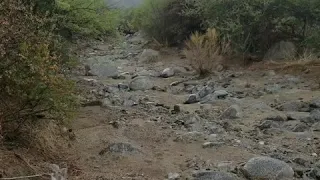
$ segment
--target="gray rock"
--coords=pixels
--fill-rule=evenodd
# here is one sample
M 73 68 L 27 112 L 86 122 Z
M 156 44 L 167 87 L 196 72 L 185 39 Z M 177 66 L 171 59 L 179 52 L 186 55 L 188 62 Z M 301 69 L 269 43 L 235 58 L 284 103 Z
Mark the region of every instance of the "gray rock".
M 152 89 L 154 85 L 151 79 L 149 78 L 151 77 L 143 76 L 139 76 L 135 78 L 129 83 L 129 88 L 132 90 L 143 90 L 141 91 Z
M 204 143 L 203 143 L 202 147 L 205 148 L 219 147 L 225 144 L 224 142 L 206 142 Z
M 139 61 L 142 62 L 152 62 L 158 60 L 160 55 L 159 51 L 157 51 L 150 49 L 144 49 L 140 56 Z
M 130 88 L 129 87 L 127 84 L 119 83 L 118 86 L 119 90 L 120 89 L 126 90 Z
M 204 87 L 197 93 L 200 99 L 201 98 L 202 98 L 210 94 L 214 91 L 211 87 L 207 86 Z
M 257 127 L 261 130 L 263 130 L 271 128 L 278 128 L 279 126 L 278 124 L 271 120 L 263 120 Z
M 320 132 L 320 122 L 316 122 L 318 123 L 313 124 L 312 129 L 313 131 Z M 319 166 L 319 168 L 320 168 L 320 167 Z
M 165 69 L 161 72 L 160 77 L 166 78 L 171 77 L 175 75 L 175 72 L 173 68 L 167 68 Z
M 180 174 L 176 173 L 169 173 L 167 177 L 168 177 L 168 180 L 178 180 L 180 178 Z
M 239 180 L 239 178 L 234 175 L 230 173 L 225 172 L 213 171 L 206 171 L 202 172 L 197 172 L 193 174 L 194 180 Z
M 279 92 L 281 88 L 281 86 L 277 84 L 272 84 L 274 85 L 268 85 L 268 86 L 264 88 L 264 91 L 269 94 L 273 94 Z
M 265 119 L 267 120 L 280 121 L 286 121 L 288 119 L 286 115 L 286 114 L 280 112 L 274 111 L 275 112 L 270 112 L 266 117 Z
M 296 47 L 294 44 L 294 43 L 287 41 L 280 41 L 272 46 L 267 52 L 264 57 L 264 60 L 273 60 L 277 61 L 282 60 L 286 60 L 290 59 L 291 60 L 295 57 L 296 53 Z
M 320 98 L 315 98 L 317 99 L 313 99 L 310 104 L 311 107 L 314 108 L 320 108 Z
M 111 63 L 101 62 L 99 63 L 98 63 L 91 65 L 91 69 L 90 71 L 91 73 L 100 77 L 115 77 L 119 75 L 118 67 Z
M 102 155 L 108 152 L 113 153 L 126 154 L 130 154 L 139 152 L 141 151 L 137 149 L 130 144 L 126 143 L 113 143 L 111 144 L 106 148 L 99 152 L 101 153 L 98 154 Z
M 287 112 L 285 113 L 289 121 L 290 120 L 301 120 L 303 122 L 309 122 L 311 119 L 310 113 L 306 112 Z
M 285 123 L 284 126 L 285 127 L 289 130 L 293 132 L 303 132 L 309 129 L 309 128 L 305 123 L 298 121 L 289 121 Z
M 310 114 L 312 121 L 317 122 L 319 122 L 320 120 L 320 109 L 316 109 L 312 111 L 311 110 Z
M 310 108 L 308 103 L 300 101 L 289 101 L 291 102 L 287 102 L 277 107 L 278 110 L 283 111 L 289 111 L 294 112 L 292 111 L 302 112 L 306 112 L 310 111 Z
M 187 99 L 184 103 L 187 104 L 191 104 L 199 102 L 199 98 L 197 94 L 190 94 Z
M 220 119 L 233 119 L 240 118 L 242 115 L 241 108 L 237 105 L 233 105 L 231 106 L 224 111 L 220 117 Z
M 246 176 L 251 179 L 265 179 L 276 180 L 293 179 L 294 177 L 294 172 L 292 168 L 286 163 L 277 159 L 275 159 L 268 157 L 254 157 L 247 162 L 243 168 L 244 171 Z
M 229 93 L 227 91 L 223 90 L 216 90 L 218 91 L 214 91 L 214 96 L 219 99 L 222 99 L 226 97 L 226 95 L 227 97 Z

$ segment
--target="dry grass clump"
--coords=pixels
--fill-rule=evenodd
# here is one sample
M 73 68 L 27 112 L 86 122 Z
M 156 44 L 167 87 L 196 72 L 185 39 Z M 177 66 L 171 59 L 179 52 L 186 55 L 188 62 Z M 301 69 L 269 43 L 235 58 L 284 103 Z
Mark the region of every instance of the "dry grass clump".
M 186 48 L 184 52 L 192 67 L 194 69 L 201 75 L 205 75 L 211 72 L 219 63 L 222 59 L 222 55 L 223 55 L 229 52 L 229 43 L 224 42 L 226 41 L 221 41 L 217 32 L 216 29 L 212 28 L 214 29 L 208 29 L 206 33 L 205 34 L 201 34 L 198 32 L 193 33 L 190 37 L 190 39 L 185 42 L 186 46 Z

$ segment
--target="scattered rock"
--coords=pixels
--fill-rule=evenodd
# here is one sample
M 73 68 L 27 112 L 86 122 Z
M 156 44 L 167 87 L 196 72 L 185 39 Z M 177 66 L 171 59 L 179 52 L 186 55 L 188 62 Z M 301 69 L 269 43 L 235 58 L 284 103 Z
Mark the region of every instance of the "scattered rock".
M 310 104 L 311 107 L 314 108 L 320 108 L 320 98 L 315 98 L 317 99 L 313 99 Z
M 201 146 L 204 148 L 219 147 L 223 145 L 225 143 L 221 142 L 206 142 Z
M 278 180 L 289 179 L 293 179 L 294 175 L 294 172 L 292 168 L 286 163 L 277 159 L 275 159 L 267 157 L 254 157 L 247 162 L 243 168 L 244 171 L 246 176 L 251 179 L 274 179 Z
M 298 121 L 288 121 L 284 126 L 293 132 L 303 132 L 309 129 L 309 125 L 308 127 L 305 123 Z
M 320 109 L 316 109 L 310 112 L 311 120 L 315 122 L 319 122 L 320 120 Z
M 169 173 L 167 177 L 168 179 L 169 180 L 178 180 L 180 178 L 180 174 L 176 173 Z
M 159 51 L 157 51 L 150 49 L 144 49 L 140 56 L 140 57 L 139 61 L 142 62 L 152 62 L 158 60 L 160 55 Z
M 280 105 L 280 106 L 277 107 L 278 110 L 282 111 L 299 112 L 306 112 L 310 111 L 310 108 L 308 103 L 300 101 L 291 101 Z
M 315 123 L 312 127 L 312 130 L 318 132 L 320 132 L 320 122 Z
M 286 121 L 288 119 L 286 115 L 284 113 L 278 112 L 273 112 L 269 113 L 266 117 L 265 120 L 281 121 Z
M 121 83 L 119 83 L 118 86 L 119 90 L 120 89 L 126 90 L 129 89 L 129 86 L 125 84 Z
M 264 88 L 264 91 L 269 94 L 273 94 L 279 92 L 281 88 L 281 86 L 277 84 L 272 84 L 274 85 L 268 85 L 268 86 Z
M 185 104 L 191 104 L 199 102 L 199 98 L 197 94 L 190 94 L 187 99 L 184 103 Z
M 232 174 L 226 172 L 214 171 L 205 171 L 203 172 L 197 172 L 193 174 L 194 180 L 239 180 L 239 178 Z
M 132 90 L 143 90 L 141 91 L 152 89 L 154 87 L 153 83 L 149 77 L 145 76 L 139 76 L 135 78 L 129 83 L 129 88 Z
M 199 98 L 202 98 L 208 95 L 209 94 L 210 94 L 214 91 L 211 87 L 207 86 L 204 87 L 197 93 Z
M 241 108 L 237 105 L 233 105 L 231 106 L 224 111 L 220 117 L 220 119 L 233 119 L 240 118 L 242 115 Z
M 229 93 L 227 91 L 223 90 L 216 90 L 218 91 L 214 91 L 214 96 L 219 99 L 222 99 L 226 97 L 226 95 L 227 97 Z
M 161 72 L 160 77 L 166 78 L 171 77 L 175 75 L 175 72 L 173 68 L 167 68 L 165 69 Z
M 309 122 L 311 119 L 310 113 L 306 112 L 287 112 L 285 113 L 289 121 L 290 120 L 301 120 L 303 122 Z
M 290 59 L 290 60 L 294 58 L 296 53 L 296 47 L 294 43 L 287 41 L 280 41 L 272 46 L 267 52 L 264 57 L 264 60 L 276 60 L 274 61 L 281 60 L 285 60 Z
M 106 153 L 107 152 L 113 153 L 126 154 L 130 154 L 139 152 L 139 150 L 135 148 L 130 144 L 126 143 L 113 143 L 111 144 L 106 148 L 99 152 L 99 155 L 102 155 Z

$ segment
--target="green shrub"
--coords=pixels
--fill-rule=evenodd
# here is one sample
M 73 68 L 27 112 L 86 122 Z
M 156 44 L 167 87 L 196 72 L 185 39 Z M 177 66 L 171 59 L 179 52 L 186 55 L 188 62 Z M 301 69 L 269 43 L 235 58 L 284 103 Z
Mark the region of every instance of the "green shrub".
M 201 21 L 199 18 L 199 14 L 195 14 L 191 15 L 187 13 L 183 13 L 188 9 L 194 9 L 195 7 L 193 1 L 183 0 L 145 0 L 138 11 L 142 14 L 140 25 L 141 29 L 151 38 L 154 38 L 161 43 L 167 43 L 167 42 L 171 45 L 182 43 L 186 39 L 188 38 L 191 33 L 195 31 L 200 29 Z
M 269 0 L 267 1 L 261 0 L 204 0 L 202 1 L 198 1 L 196 6 L 203 10 L 202 16 L 205 21 L 204 27 L 215 27 L 224 36 L 228 36 L 232 39 L 233 47 L 239 51 L 262 54 L 268 50 L 273 44 L 282 40 L 287 40 L 295 42 L 303 47 L 317 46 L 308 40 L 312 37 L 317 36 L 320 23 L 319 20 L 320 16 L 318 8 L 320 7 L 320 2 L 316 0 L 307 1 L 301 0 Z
M 57 0 L 57 8 L 56 15 L 59 20 L 59 24 L 60 29 L 64 29 L 70 31 L 70 34 L 79 34 L 79 35 L 95 37 L 103 35 L 115 35 L 117 32 L 117 28 L 119 20 L 119 11 L 114 9 L 113 10 L 109 9 L 105 1 L 101 0 Z
M 63 46 L 58 36 L 54 35 L 50 30 L 54 30 L 54 21 L 43 14 L 36 14 L 31 7 L 24 5 L 22 0 L 5 0 L 0 3 L 0 15 L 2 18 L 0 22 L 0 85 L 0 126 L 6 132 L 13 130 L 18 130 L 21 126 L 40 115 L 44 115 L 49 118 L 60 120 L 65 120 L 71 117 L 77 105 L 75 97 L 73 94 L 73 82 L 69 81 L 63 73 L 64 68 L 68 68 L 68 64 L 70 59 L 68 53 L 62 51 Z

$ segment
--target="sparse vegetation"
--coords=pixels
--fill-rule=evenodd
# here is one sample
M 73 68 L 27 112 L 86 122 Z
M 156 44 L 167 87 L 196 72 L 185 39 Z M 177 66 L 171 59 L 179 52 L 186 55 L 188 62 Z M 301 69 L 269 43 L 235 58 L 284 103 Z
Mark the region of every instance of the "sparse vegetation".
M 221 60 L 223 54 L 228 52 L 228 46 L 227 42 L 220 44 L 221 40 L 219 39 L 219 35 L 215 29 L 208 29 L 206 33 L 205 34 L 201 34 L 198 32 L 196 32 L 190 36 L 190 40 L 186 41 L 186 48 L 184 52 L 185 52 L 186 56 L 190 61 L 191 66 L 201 75 L 205 75 L 211 72 L 214 68 L 214 67 L 218 65 Z
M 71 117 L 76 106 L 76 102 L 73 93 L 73 83 L 66 78 L 64 72 L 69 66 L 69 62 L 71 62 L 71 58 L 65 48 L 63 41 L 57 35 L 53 33 L 55 23 L 53 19 L 48 15 L 37 12 L 28 5 L 20 1 L 6 0 L 0 3 L 0 10 L 2 19 L 0 29 L 1 33 L 0 40 L 0 70 L 0 94 L 1 98 L 0 105 L 1 126 L 4 134 L 18 131 L 21 127 L 40 116 L 44 116 L 59 120 L 65 120 Z

